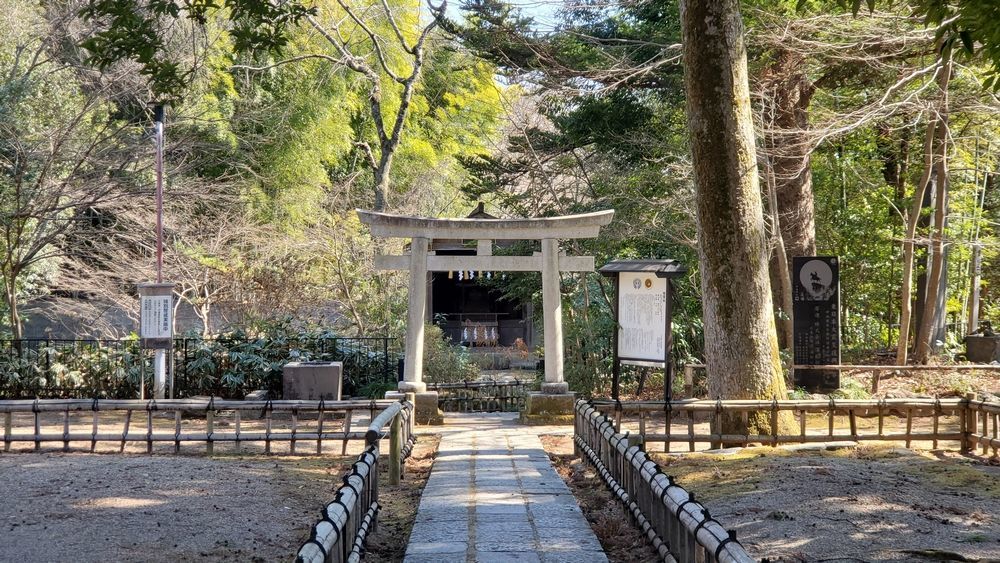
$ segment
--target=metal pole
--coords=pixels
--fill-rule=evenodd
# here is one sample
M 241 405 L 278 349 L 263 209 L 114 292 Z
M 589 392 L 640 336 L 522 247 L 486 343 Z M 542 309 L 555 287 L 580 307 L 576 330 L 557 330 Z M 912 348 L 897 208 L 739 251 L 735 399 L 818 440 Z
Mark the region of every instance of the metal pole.
M 155 146 L 156 192 L 156 259 L 157 283 L 162 283 L 163 245 L 163 156 L 164 134 L 164 106 L 158 103 L 154 108 Z
M 619 351 L 619 337 L 620 327 L 619 323 L 620 277 L 620 273 L 616 273 L 614 280 L 614 300 L 612 304 L 613 317 L 614 321 L 613 338 L 613 350 L 612 355 L 613 359 L 612 384 L 612 399 L 618 401 L 620 396 L 619 392 L 621 365 L 618 357 Z
M 164 108 L 162 104 L 157 104 L 154 108 L 156 151 L 155 165 L 156 169 L 156 267 L 157 283 L 163 283 L 162 269 L 163 265 L 163 157 L 164 135 Z M 165 398 L 167 353 L 165 349 L 156 348 L 154 358 L 154 376 L 153 397 L 157 399 Z

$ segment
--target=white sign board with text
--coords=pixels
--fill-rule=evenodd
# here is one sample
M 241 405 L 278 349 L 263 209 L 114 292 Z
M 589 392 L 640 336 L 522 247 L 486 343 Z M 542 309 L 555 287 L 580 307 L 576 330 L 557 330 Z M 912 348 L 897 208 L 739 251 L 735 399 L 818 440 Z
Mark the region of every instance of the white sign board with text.
M 147 295 L 141 297 L 141 312 L 140 337 L 144 339 L 155 339 L 172 338 L 172 325 L 173 299 L 171 295 Z
M 663 365 L 666 355 L 665 351 L 667 336 L 667 279 L 658 277 L 654 273 L 622 272 L 618 278 L 618 319 L 619 323 L 618 346 L 618 356 L 622 363 L 632 363 L 642 365 Z

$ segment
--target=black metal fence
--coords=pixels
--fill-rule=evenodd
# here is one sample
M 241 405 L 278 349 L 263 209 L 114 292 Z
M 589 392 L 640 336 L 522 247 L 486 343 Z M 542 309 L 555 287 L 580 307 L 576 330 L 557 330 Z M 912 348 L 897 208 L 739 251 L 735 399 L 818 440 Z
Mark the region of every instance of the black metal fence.
M 663 473 L 658 464 L 649 457 L 639 444 L 631 444 L 629 434 L 618 433 L 610 419 L 587 402 L 578 401 L 575 410 L 574 425 L 574 440 L 578 454 L 592 463 L 613 493 L 621 502 L 664 561 L 676 560 L 682 563 L 748 563 L 753 561 L 736 538 L 735 533 L 728 531 L 710 515 L 708 509 L 696 501 L 693 495 L 675 483 L 671 477 Z
M 415 438 L 412 434 L 412 405 L 408 403 L 396 403 L 383 411 L 370 424 L 366 439 L 367 447 L 344 478 L 334 500 L 326 505 L 321 514 L 321 519 L 312 527 L 309 539 L 298 550 L 295 561 L 303 563 L 359 563 L 363 560 L 367 537 L 374 529 L 380 508 L 379 493 L 380 441 L 390 431 L 389 483 L 398 485 L 403 461 L 410 455 Z
M 431 383 L 427 385 L 428 390 L 437 391 L 439 395 L 438 402 L 439 408 L 446 412 L 518 412 L 523 409 L 527 394 L 533 384 L 533 380 L 520 380 L 516 379 L 509 381 L 469 381 L 450 383 Z
M 339 361 L 344 363 L 344 396 L 377 396 L 394 387 L 397 378 L 396 366 L 401 355 L 397 339 L 381 337 L 365 338 L 331 337 L 272 337 L 226 337 L 211 339 L 188 337 L 175 338 L 169 359 L 173 375 L 172 396 L 179 398 L 201 395 L 209 395 L 227 398 L 241 398 L 250 391 L 259 389 L 280 392 L 282 367 L 290 361 Z M 0 340 L 0 398 L 12 399 L 33 398 L 138 398 L 142 384 L 148 394 L 152 383 L 152 350 L 143 350 L 137 340 L 84 340 L 24 339 L 20 340 Z

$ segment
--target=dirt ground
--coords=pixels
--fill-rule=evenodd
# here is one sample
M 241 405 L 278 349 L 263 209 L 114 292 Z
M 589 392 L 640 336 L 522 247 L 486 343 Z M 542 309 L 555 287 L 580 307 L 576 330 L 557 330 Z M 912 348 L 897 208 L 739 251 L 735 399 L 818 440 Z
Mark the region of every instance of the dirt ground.
M 385 563 L 402 561 L 416 515 L 421 493 L 429 476 L 440 438 L 438 435 L 421 434 L 410 457 L 406 461 L 404 476 L 399 485 L 395 486 L 380 483 L 380 502 L 382 506 L 378 516 L 376 532 L 368 539 L 365 561 L 372 563 Z
M 611 494 L 592 466 L 573 455 L 572 436 L 540 436 L 543 445 L 558 473 L 571 489 L 611 563 L 633 563 L 657 561 L 658 556 L 639 531 L 631 522 L 621 504 Z
M 0 455 L 0 480 L 3 484 L 3 500 L 0 504 L 0 525 L 4 535 L 0 547 L 0 560 L 21 562 L 66 560 L 79 561 L 228 561 L 233 560 L 266 561 L 290 559 L 303 540 L 323 505 L 330 499 L 354 457 L 274 457 L 76 454 L 52 453 L 19 453 Z
M 944 452 L 913 451 L 886 445 L 869 445 L 832 451 L 790 451 L 786 449 L 750 448 L 729 454 L 654 455 L 663 468 L 697 496 L 726 527 L 736 530 L 741 542 L 754 557 L 785 561 L 1000 561 L 1000 468 L 987 459 L 962 457 Z M 572 439 L 552 436 L 545 439 L 546 449 L 562 460 L 558 464 L 574 469 L 560 473 L 573 475 L 569 481 L 589 518 L 611 511 L 598 500 L 602 492 L 613 505 L 599 477 L 590 469 L 576 469 L 581 462 L 572 457 Z M 608 552 L 613 561 L 647 561 L 639 552 L 630 558 L 628 549 L 615 551 L 613 546 Z M 594 528 L 602 542 L 613 534 Z M 614 517 L 609 514 L 609 529 L 615 527 Z

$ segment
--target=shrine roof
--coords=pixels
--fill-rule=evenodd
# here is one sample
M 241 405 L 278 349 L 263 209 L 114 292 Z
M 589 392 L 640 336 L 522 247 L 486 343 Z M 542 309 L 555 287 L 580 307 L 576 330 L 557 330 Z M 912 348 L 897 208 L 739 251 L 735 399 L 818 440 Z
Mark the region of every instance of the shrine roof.
M 610 276 L 625 272 L 649 273 L 653 273 L 660 277 L 665 277 L 669 278 L 682 276 L 688 271 L 686 267 L 676 260 L 670 259 L 649 259 L 647 260 L 615 260 L 601 267 L 598 271 L 603 275 Z
M 615 210 L 607 210 L 584 214 L 550 217 L 519 219 L 455 218 L 429 218 L 356 210 L 360 221 L 369 227 L 373 236 L 396 238 L 424 237 L 430 239 L 529 240 L 591 238 L 597 237 L 601 227 L 610 224 Z

